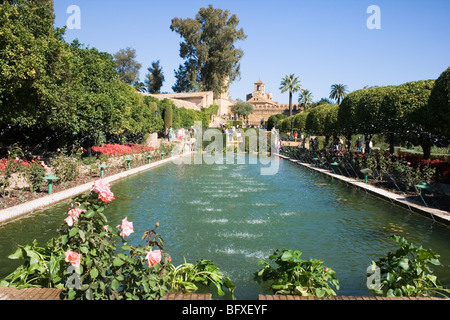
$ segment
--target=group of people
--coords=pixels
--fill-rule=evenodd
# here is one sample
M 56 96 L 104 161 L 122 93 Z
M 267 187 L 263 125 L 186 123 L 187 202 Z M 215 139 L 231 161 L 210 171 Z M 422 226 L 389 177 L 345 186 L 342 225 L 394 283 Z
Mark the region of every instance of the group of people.
M 373 146 L 373 142 L 371 139 L 367 139 L 365 143 L 361 137 L 358 137 L 355 144 L 357 153 L 363 153 L 370 154 L 372 150 Z M 344 150 L 344 142 L 342 138 L 336 137 L 333 143 L 333 150 L 339 152 Z M 311 137 L 309 141 L 309 150 L 314 151 L 319 150 L 319 142 L 318 137 Z M 306 138 L 304 138 L 302 133 L 300 140 L 300 147 L 304 149 L 306 148 Z M 346 150 L 350 150 L 352 146 L 352 141 L 347 139 L 345 146 Z M 296 142 L 298 138 L 298 133 L 294 131 L 294 138 Z
M 238 124 L 235 128 L 235 126 L 228 128 L 223 127 L 222 130 L 222 132 L 226 135 L 227 141 L 227 142 L 240 141 L 242 136 L 241 128 L 240 128 Z
M 190 150 L 193 151 L 195 140 L 194 135 L 195 137 L 195 128 L 192 126 L 190 130 L 189 129 L 181 128 L 177 130 L 174 130 L 171 126 L 170 128 L 166 128 L 163 135 L 163 139 L 168 141 L 171 142 L 178 141 L 183 142 L 183 149 L 186 151 Z

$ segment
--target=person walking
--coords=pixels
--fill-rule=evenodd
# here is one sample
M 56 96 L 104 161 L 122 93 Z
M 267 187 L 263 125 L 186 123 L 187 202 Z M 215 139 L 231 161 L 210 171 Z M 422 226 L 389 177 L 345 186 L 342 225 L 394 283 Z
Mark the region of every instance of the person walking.
M 361 153 L 362 151 L 362 146 L 363 142 L 361 138 L 362 137 L 358 137 L 358 139 L 356 141 L 356 145 L 357 153 Z

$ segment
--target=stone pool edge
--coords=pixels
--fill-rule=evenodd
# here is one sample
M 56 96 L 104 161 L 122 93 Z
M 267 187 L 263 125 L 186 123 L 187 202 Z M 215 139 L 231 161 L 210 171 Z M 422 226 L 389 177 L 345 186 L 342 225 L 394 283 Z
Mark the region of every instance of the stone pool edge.
M 450 226 L 450 214 L 449 212 L 437 209 L 425 207 L 402 196 L 370 185 L 358 180 L 333 173 L 329 170 L 314 167 L 313 164 L 303 163 L 299 160 L 292 159 L 283 155 L 277 154 L 279 157 L 317 172 L 327 175 L 340 181 L 348 185 L 365 191 L 384 200 L 390 201 L 392 203 L 400 206 L 430 219 L 441 223 L 447 226 Z
M 25 217 L 37 212 L 47 209 L 59 203 L 72 198 L 78 195 L 91 190 L 94 182 L 90 182 L 85 184 L 56 193 L 9 208 L 0 210 L 0 226 L 7 224 Z M 127 170 L 114 175 L 104 178 L 107 182 L 111 183 L 148 170 L 162 165 L 172 161 L 179 157 L 190 155 L 191 151 L 180 155 L 171 157 L 149 164 L 144 165 L 136 168 Z

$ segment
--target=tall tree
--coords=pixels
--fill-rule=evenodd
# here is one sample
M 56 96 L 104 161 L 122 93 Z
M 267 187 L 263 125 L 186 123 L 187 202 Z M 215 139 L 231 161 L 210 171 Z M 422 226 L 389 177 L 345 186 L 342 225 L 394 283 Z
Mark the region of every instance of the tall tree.
M 450 66 L 444 71 L 443 71 L 436 81 L 429 99 L 429 104 L 421 114 L 424 114 L 423 121 L 425 122 L 425 126 L 432 133 L 445 135 L 450 138 L 450 125 L 449 127 L 450 119 Z
M 254 107 L 253 105 L 240 100 L 238 100 L 231 108 L 232 113 L 237 114 L 244 117 L 244 119 L 247 118 L 248 120 L 248 116 L 253 113 Z
M 127 49 L 120 49 L 114 56 L 115 65 L 121 79 L 126 83 L 132 85 L 139 80 L 139 71 L 143 65 L 136 61 L 136 50 L 130 47 L 125 48 Z
M 170 27 L 172 31 L 177 32 L 184 40 L 180 45 L 180 55 L 185 61 L 175 73 L 177 81 L 172 88 L 175 92 L 187 92 L 196 90 L 207 91 L 213 91 L 216 98 L 223 92 L 225 86 L 227 85 L 225 79 L 229 79 L 228 85 L 240 77 L 240 61 L 243 56 L 243 51 L 235 46 L 236 41 L 246 39 L 243 29 L 237 29 L 239 21 L 235 14 L 230 15 L 228 10 L 217 9 L 210 5 L 206 8 L 201 8 L 194 19 L 188 18 L 186 19 L 174 18 Z
M 312 103 L 313 101 L 313 96 L 310 90 L 306 89 L 304 89 L 300 91 L 300 94 L 298 102 L 304 106 L 304 110 L 308 109 L 308 105 Z
M 292 110 L 292 94 L 301 90 L 301 84 L 299 78 L 294 75 L 296 74 L 289 74 L 291 75 L 286 75 L 282 80 L 280 89 L 282 93 L 289 91 L 289 112 L 291 117 L 293 115 Z
M 347 86 L 348 85 L 338 84 L 334 84 L 331 86 L 330 99 L 336 100 L 337 104 L 341 104 L 340 103 L 346 95 L 348 91 Z
M 146 75 L 145 84 L 147 86 L 148 92 L 152 94 L 159 93 L 160 93 L 161 87 L 162 87 L 165 80 L 164 74 L 161 65 L 160 67 L 160 62 L 159 60 L 157 61 L 152 63 L 151 67 L 148 68 L 148 74 Z
M 173 109 L 171 104 L 168 104 L 165 109 L 164 112 L 164 128 L 166 129 L 172 127 L 173 123 Z

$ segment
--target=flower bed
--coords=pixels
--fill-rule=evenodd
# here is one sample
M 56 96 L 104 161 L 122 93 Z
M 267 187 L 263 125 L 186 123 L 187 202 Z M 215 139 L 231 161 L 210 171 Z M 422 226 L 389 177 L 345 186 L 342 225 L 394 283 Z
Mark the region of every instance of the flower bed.
M 147 152 L 154 151 L 154 148 L 146 146 L 139 144 L 134 144 L 130 143 L 125 145 L 115 144 L 106 144 L 99 146 L 92 147 L 92 151 L 101 154 L 108 156 L 115 156 L 130 155 L 128 154 Z
M 87 157 L 86 149 L 76 148 L 70 153 L 64 150 L 59 150 L 49 158 L 45 157 L 44 161 L 38 156 L 25 158 L 23 151 L 18 147 L 14 149 L 14 154 L 7 159 L 0 159 L 0 210 L 24 203 L 47 195 L 46 183 L 41 179 L 47 174 L 53 174 L 61 179 L 53 183 L 53 193 L 57 192 L 93 181 L 100 176 L 99 164 L 106 164 L 107 168 L 104 172 L 105 176 L 113 175 L 127 169 L 123 156 L 131 156 L 132 160 L 132 167 L 148 164 L 147 154 L 152 154 L 152 161 L 158 161 L 161 157 L 160 152 L 155 152 L 155 148 L 139 144 L 129 143 L 124 145 L 114 144 L 109 144 L 93 147 L 94 156 Z M 172 150 L 173 146 L 162 144 L 158 150 L 167 153 Z

